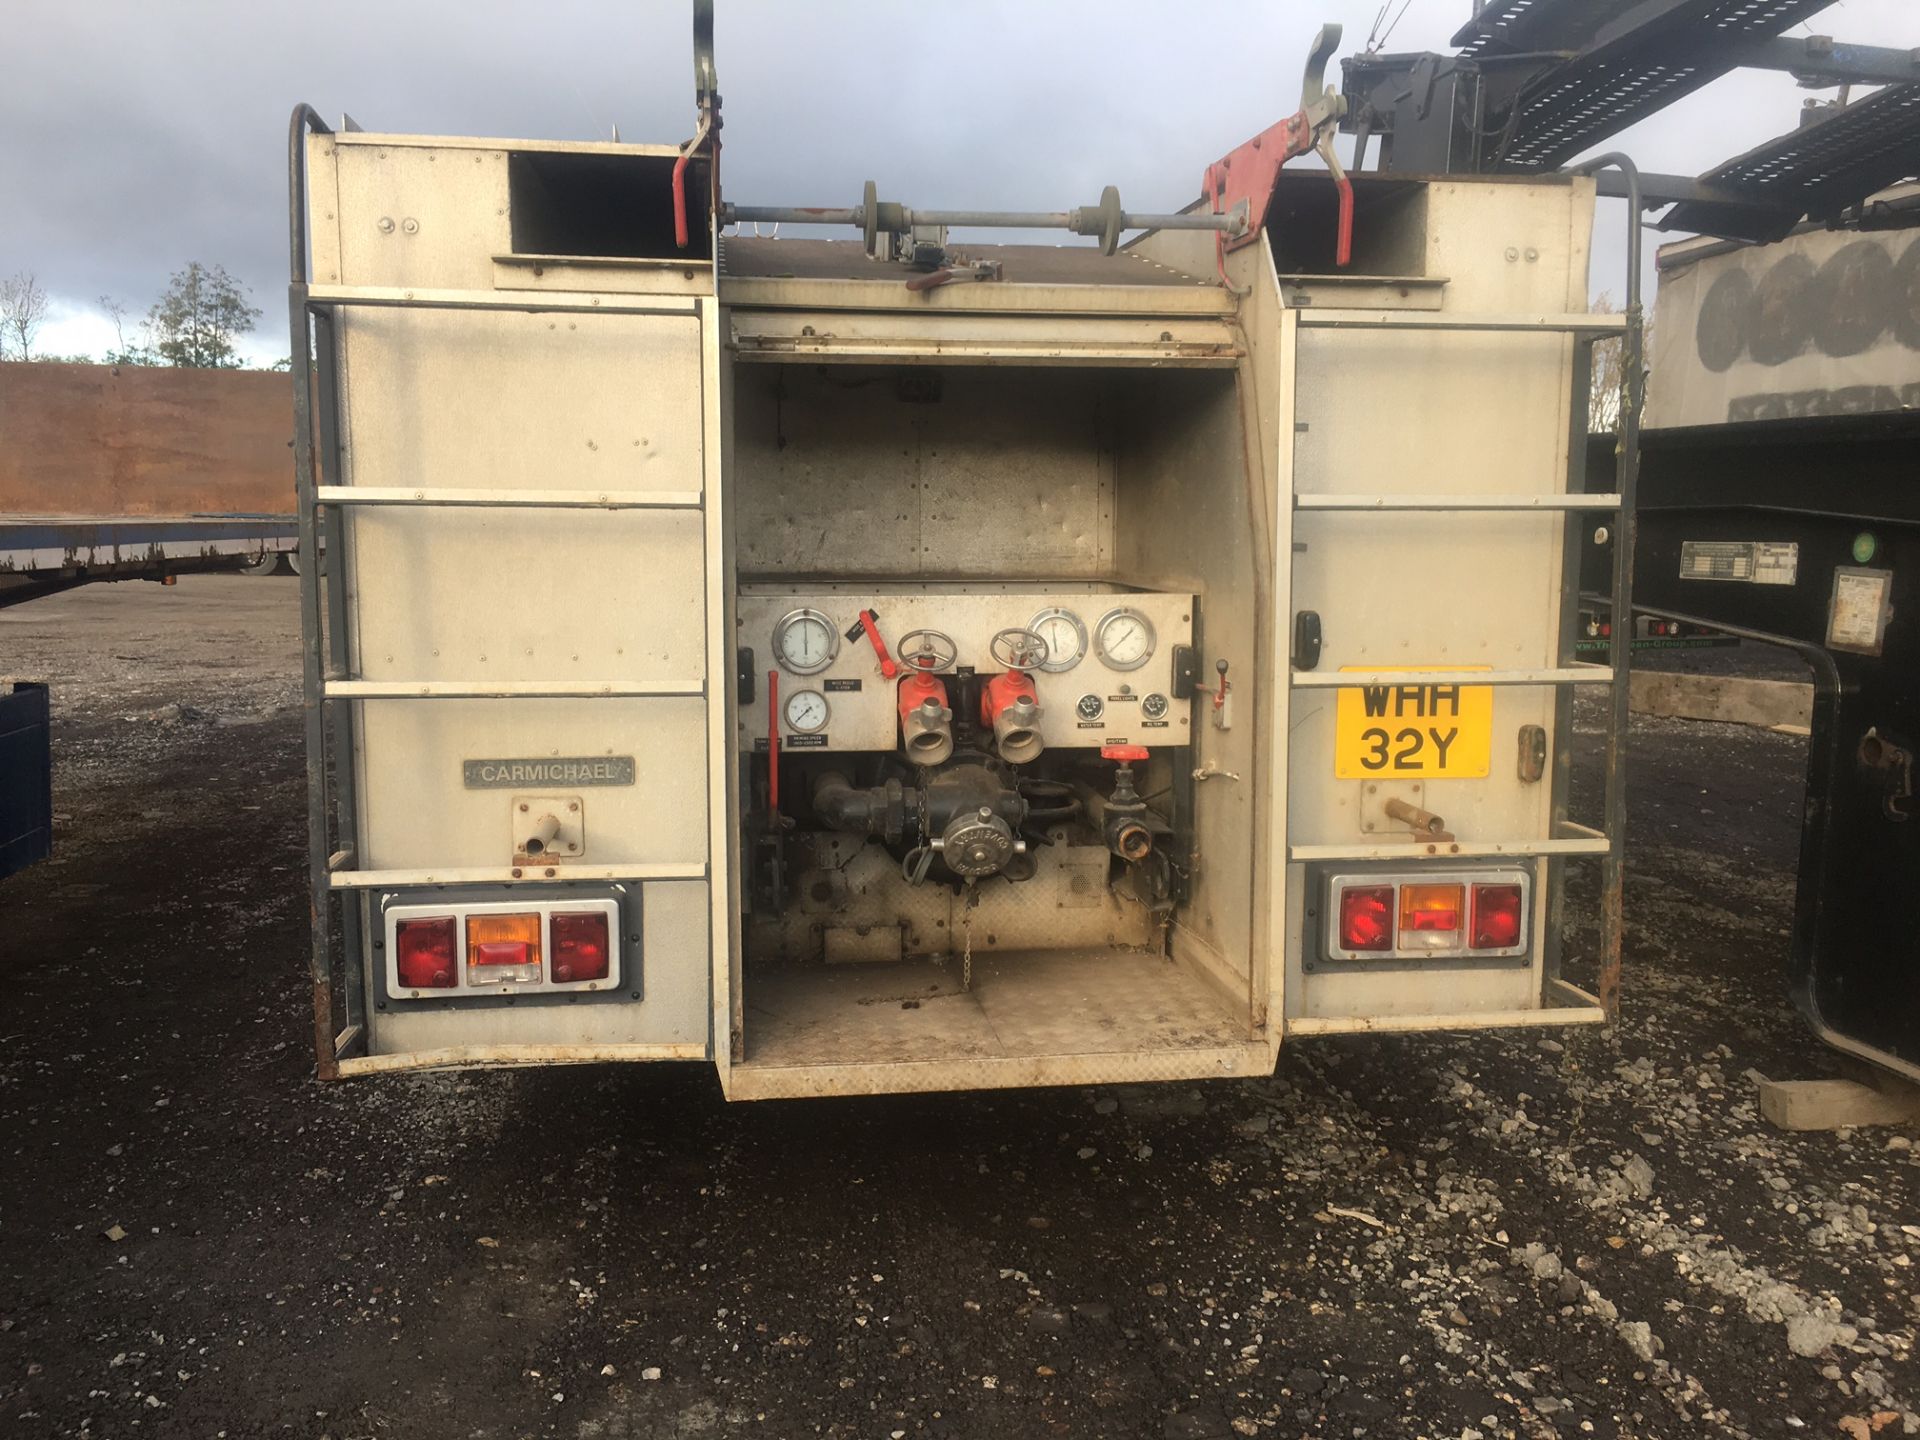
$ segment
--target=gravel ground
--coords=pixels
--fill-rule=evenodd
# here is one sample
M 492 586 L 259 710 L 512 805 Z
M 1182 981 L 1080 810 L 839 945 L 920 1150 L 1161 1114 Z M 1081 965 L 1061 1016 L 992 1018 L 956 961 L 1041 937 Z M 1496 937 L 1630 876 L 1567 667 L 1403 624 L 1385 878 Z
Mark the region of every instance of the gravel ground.
M 1751 1076 L 1838 1073 L 1789 1007 L 1782 982 L 1804 741 L 1734 728 L 1651 721 L 1636 726 L 1626 1016 L 1617 1033 L 1358 1039 L 1290 1046 L 1272 1080 L 1191 1087 L 889 1098 L 727 1107 L 701 1067 L 552 1070 L 315 1084 L 308 1050 L 301 759 L 292 581 L 206 577 L 168 590 L 108 586 L 0 613 L 0 672 L 55 675 L 61 847 L 56 861 L 1 884 L 0 1434 L 181 1436 L 976 1437 L 1905 1435 L 1920 1433 L 1914 1271 L 1920 1228 L 1913 1137 L 1883 1130 L 1783 1136 L 1759 1118 Z

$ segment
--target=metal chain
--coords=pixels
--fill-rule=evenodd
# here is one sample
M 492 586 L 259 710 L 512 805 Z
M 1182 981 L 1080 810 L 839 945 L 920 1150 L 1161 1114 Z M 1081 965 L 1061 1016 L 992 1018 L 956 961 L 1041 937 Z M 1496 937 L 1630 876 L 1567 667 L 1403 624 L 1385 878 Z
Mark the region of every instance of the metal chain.
M 964 934 L 962 976 L 962 984 L 963 992 L 971 992 L 972 913 L 979 900 L 979 891 L 970 885 L 963 908 L 963 928 Z

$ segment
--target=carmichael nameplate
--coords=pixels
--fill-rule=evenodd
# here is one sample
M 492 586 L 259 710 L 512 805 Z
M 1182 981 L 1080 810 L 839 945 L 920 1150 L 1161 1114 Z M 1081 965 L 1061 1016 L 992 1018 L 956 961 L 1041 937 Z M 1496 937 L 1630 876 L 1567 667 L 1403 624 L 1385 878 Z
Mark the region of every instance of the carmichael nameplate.
M 573 757 L 470 759 L 463 762 L 465 788 L 499 788 L 629 786 L 635 784 L 635 761 L 633 756 L 599 756 L 595 757 Z

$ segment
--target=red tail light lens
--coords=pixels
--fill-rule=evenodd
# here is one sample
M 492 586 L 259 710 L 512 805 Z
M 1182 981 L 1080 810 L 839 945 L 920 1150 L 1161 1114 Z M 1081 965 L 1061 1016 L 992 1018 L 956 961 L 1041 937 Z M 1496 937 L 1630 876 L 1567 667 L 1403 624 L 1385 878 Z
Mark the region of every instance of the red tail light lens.
M 457 976 L 457 926 L 454 916 L 399 920 L 395 935 L 397 975 L 401 986 L 411 989 L 431 989 L 454 988 Z
M 1393 925 L 1394 891 L 1391 886 L 1376 887 L 1349 887 L 1341 890 L 1339 900 L 1339 932 L 1341 949 L 1353 952 L 1385 952 L 1393 948 Z
M 606 979 L 609 973 L 610 945 L 607 915 L 601 912 L 556 912 L 551 915 L 551 978 L 556 983 L 574 983 Z
M 1477 950 L 1510 949 L 1520 945 L 1523 917 L 1523 893 L 1519 885 L 1477 885 L 1473 886 L 1470 947 Z

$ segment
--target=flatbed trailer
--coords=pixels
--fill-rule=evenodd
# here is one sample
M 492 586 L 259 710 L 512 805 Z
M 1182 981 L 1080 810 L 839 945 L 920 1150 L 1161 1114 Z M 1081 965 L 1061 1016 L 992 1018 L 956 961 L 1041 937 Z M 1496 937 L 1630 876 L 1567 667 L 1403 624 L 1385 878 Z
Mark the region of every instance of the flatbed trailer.
M 0 366 L 0 610 L 97 582 L 146 581 L 169 584 L 180 574 L 249 570 L 260 573 L 297 560 L 299 529 L 283 465 L 291 443 L 292 408 L 280 377 L 260 372 L 15 362 Z M 53 845 L 50 676 L 14 677 L 10 692 L 0 696 L 0 879 L 48 856 Z M 0 677 L 13 668 L 0 652 Z
M 294 515 L 164 516 L 124 517 L 0 514 L 0 609 L 88 584 L 130 580 L 168 582 L 177 575 L 266 568 L 282 556 L 294 563 L 298 552 L 298 526 Z

